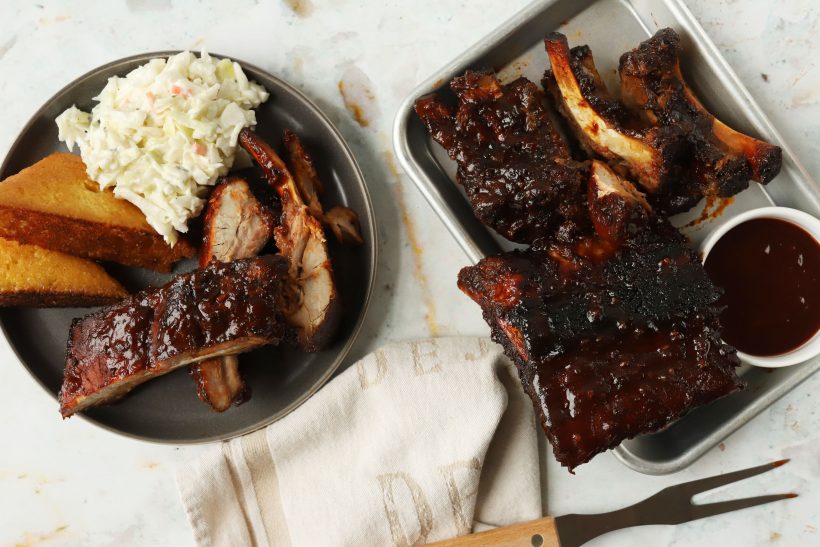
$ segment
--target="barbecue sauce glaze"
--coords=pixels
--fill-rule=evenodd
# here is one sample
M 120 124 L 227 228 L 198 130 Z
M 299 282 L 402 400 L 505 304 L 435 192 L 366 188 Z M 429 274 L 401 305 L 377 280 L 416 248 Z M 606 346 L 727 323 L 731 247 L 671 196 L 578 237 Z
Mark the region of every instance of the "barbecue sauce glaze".
M 705 267 L 713 282 L 725 291 L 718 304 L 727 306 L 721 315 L 724 341 L 745 353 L 760 356 L 774 356 L 796 349 L 812 338 L 820 327 L 820 308 L 817 301 L 820 296 L 820 248 L 814 238 L 802 228 L 788 221 L 770 218 L 758 218 L 739 224 L 718 240 L 706 258 Z

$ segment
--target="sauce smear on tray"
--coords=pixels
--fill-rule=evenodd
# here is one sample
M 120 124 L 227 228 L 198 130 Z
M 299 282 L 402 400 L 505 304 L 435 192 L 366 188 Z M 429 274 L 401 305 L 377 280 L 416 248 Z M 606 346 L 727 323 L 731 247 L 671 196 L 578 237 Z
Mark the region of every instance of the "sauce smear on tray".
M 808 232 L 791 222 L 770 218 L 758 218 L 739 224 L 720 238 L 707 256 L 705 267 L 713 282 L 725 291 L 719 303 L 726 307 L 721 316 L 724 341 L 751 355 L 768 356 L 783 354 L 799 347 L 813 337 L 820 326 L 820 307 L 817 300 L 820 295 L 820 246 Z

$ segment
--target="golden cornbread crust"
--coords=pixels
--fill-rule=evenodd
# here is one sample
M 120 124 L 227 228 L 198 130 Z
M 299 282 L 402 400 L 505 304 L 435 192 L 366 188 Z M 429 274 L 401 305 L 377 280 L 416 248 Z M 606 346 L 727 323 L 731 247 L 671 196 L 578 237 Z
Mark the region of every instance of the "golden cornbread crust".
M 169 272 L 178 260 L 196 255 L 196 249 L 186 240 L 181 237 L 173 248 L 167 245 L 159 234 L 138 231 L 113 225 L 105 225 L 76 218 L 0 205 L 0 237 L 90 259 L 114 262 L 128 266 L 142 267 L 161 272 Z
M 0 236 L 26 243 L 82 257 L 169 272 L 176 261 L 196 254 L 196 248 L 182 237 L 172 249 L 150 226 L 139 209 L 126 201 L 116 198 L 110 190 L 100 191 L 96 183 L 88 179 L 82 159 L 72 154 L 55 153 L 3 181 L 0 185 Z
M 0 306 L 29 306 L 42 307 L 65 306 L 93 306 L 118 301 L 127 295 L 127 291 L 100 266 L 88 260 L 31 245 L 27 245 L 11 240 L 0 238 Z
M 125 296 L 111 296 L 77 293 L 54 293 L 30 291 L 22 291 L 13 293 L 0 293 L 0 306 L 5 307 L 19 306 L 24 307 L 89 307 L 106 305 L 116 303 Z

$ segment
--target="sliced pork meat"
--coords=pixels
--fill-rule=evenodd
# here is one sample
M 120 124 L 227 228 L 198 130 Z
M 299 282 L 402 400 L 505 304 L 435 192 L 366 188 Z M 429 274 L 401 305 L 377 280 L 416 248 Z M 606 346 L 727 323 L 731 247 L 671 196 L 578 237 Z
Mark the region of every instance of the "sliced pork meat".
M 292 294 L 286 317 L 296 332 L 299 343 L 305 351 L 316 351 L 327 343 L 335 331 L 339 321 L 340 309 L 333 272 L 324 231 L 321 222 L 311 214 L 309 207 L 303 198 L 289 169 L 272 147 L 248 128 L 241 130 L 239 144 L 248 151 L 261 168 L 268 182 L 279 194 L 282 205 L 281 223 L 274 231 L 274 240 L 281 254 L 288 260 Z
M 333 208 L 325 213 L 320 200 L 320 196 L 324 191 L 324 187 L 315 168 L 313 159 L 307 151 L 298 137 L 292 132 L 286 129 L 283 139 L 283 143 L 286 154 L 286 161 L 297 189 L 312 216 L 321 221 L 329 228 L 339 242 L 351 245 L 361 245 L 363 241 L 357 213 L 348 207 L 338 206 Z

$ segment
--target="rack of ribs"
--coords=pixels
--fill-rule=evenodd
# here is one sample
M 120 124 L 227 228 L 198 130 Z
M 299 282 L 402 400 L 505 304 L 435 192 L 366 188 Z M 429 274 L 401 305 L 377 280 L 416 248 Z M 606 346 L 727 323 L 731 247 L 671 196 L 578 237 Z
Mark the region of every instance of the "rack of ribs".
M 285 259 L 274 255 L 225 263 L 213 262 L 203 268 L 177 276 L 165 286 L 140 292 L 118 303 L 74 321 L 69 334 L 63 384 L 59 394 L 62 416 L 67 417 L 89 407 L 115 401 L 142 383 L 180 367 L 226 355 L 242 353 L 260 346 L 279 343 L 285 332 L 285 324 L 281 317 L 288 265 Z
M 459 275 L 459 287 L 481 306 L 494 338 L 516 364 L 524 389 L 531 398 L 558 461 L 571 469 L 628 438 L 661 429 L 695 407 L 712 401 L 743 387 L 733 370 L 739 363 L 733 348 L 721 343 L 717 301 L 721 292 L 713 285 L 684 237 L 663 219 L 648 210 L 639 193 L 604 164 L 595 161 L 589 183 L 590 209 L 597 233 L 580 237 L 572 243 L 545 240 L 533 248 L 487 257 L 474 266 L 464 268 Z
M 503 86 L 493 72 L 468 71 L 462 76 L 454 79 L 450 86 L 458 99 L 458 108 L 454 110 L 438 95 L 425 96 L 416 102 L 415 110 L 436 142 L 441 145 L 458 165 L 457 176 L 478 219 L 512 242 L 530 243 L 559 229 L 575 229 L 574 223 L 587 223 L 582 189 L 586 175 L 585 166 L 572 160 L 568 146 L 556 130 L 548 111 L 543 92 L 533 83 L 523 77 Z

